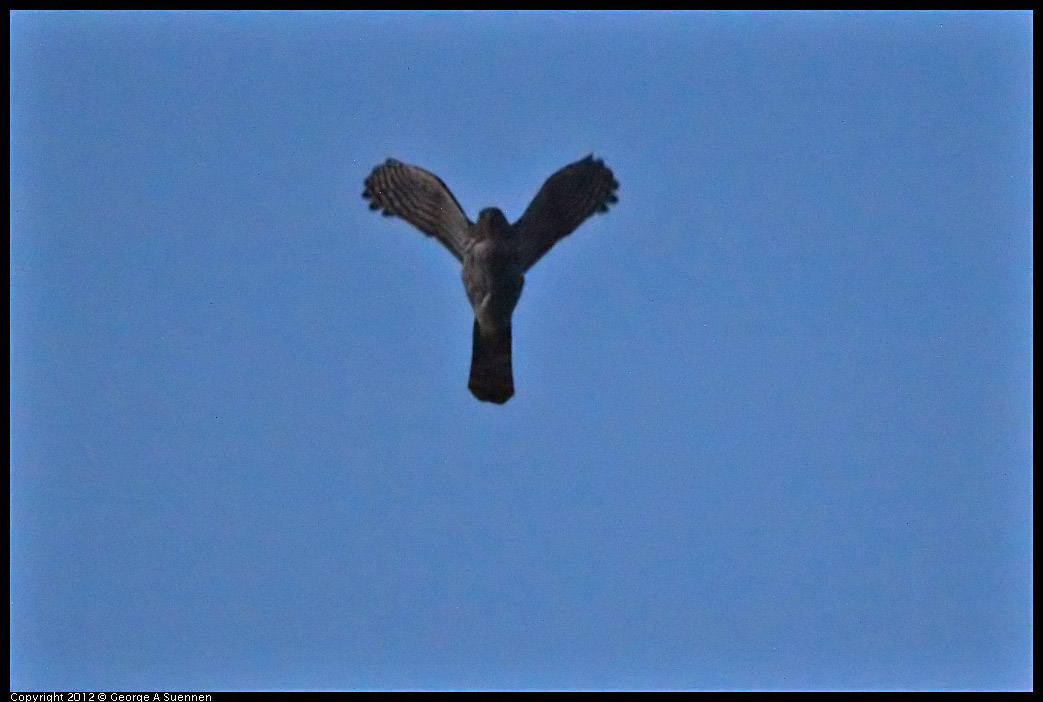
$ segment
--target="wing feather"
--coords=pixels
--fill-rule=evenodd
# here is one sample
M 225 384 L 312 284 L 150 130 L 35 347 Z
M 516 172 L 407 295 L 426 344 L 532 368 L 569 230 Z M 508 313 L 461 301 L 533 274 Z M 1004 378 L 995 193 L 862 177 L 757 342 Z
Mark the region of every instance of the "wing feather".
M 612 172 L 601 159 L 596 159 L 590 156 L 563 168 L 551 176 L 544 184 L 523 214 L 514 225 L 519 239 L 520 254 L 526 270 L 534 264 L 556 243 L 571 233 L 590 216 L 597 212 L 607 212 L 610 204 L 618 201 L 616 190 L 619 185 Z
M 462 261 L 465 253 L 473 245 L 472 224 L 447 186 L 435 175 L 421 168 L 400 162 L 389 158 L 385 163 L 375 168 L 365 180 L 363 198 L 369 200 L 370 209 L 381 210 L 383 215 L 400 217 L 427 235 L 438 239 L 458 259 Z

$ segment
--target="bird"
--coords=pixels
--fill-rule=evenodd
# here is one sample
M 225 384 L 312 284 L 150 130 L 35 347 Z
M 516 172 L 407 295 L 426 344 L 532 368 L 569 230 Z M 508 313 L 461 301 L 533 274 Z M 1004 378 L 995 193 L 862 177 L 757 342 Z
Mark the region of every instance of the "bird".
M 426 235 L 437 239 L 462 265 L 461 274 L 465 291 L 474 313 L 472 355 L 468 388 L 478 400 L 502 405 L 514 395 L 511 318 L 522 291 L 525 273 L 561 239 L 571 234 L 592 214 L 608 212 L 609 205 L 618 202 L 618 183 L 610 169 L 592 154 L 559 170 L 547 179 L 520 218 L 511 225 L 501 210 L 491 206 L 480 211 L 476 222 L 472 222 L 444 182 L 430 171 L 390 158 L 373 170 L 364 182 L 363 198 L 369 201 L 369 208 L 388 217 L 399 217 Z

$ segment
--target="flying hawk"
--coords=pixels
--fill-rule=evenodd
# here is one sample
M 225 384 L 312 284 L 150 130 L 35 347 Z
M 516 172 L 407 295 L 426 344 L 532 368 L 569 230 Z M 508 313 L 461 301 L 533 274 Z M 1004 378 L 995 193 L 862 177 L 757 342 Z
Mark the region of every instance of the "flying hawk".
M 502 404 L 514 394 L 511 352 L 511 317 L 523 288 L 524 274 L 557 242 L 572 232 L 595 212 L 607 212 L 609 204 L 617 202 L 618 182 L 603 161 L 589 156 L 557 171 L 544 184 L 521 217 L 511 225 L 499 208 L 483 208 L 476 223 L 470 221 L 444 182 L 426 170 L 391 159 L 374 169 L 366 180 L 363 195 L 372 210 L 381 210 L 383 215 L 401 217 L 425 234 L 436 238 L 461 262 L 463 283 L 474 312 L 472 360 L 468 387 L 477 399 Z

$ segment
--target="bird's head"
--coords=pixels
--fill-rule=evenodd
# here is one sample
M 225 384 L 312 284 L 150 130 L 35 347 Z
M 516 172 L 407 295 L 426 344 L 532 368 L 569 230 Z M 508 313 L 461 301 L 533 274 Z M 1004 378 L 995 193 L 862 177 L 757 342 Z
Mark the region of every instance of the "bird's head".
M 504 239 L 510 236 L 511 228 L 501 209 L 491 207 L 480 210 L 476 226 L 481 238 L 498 239 Z

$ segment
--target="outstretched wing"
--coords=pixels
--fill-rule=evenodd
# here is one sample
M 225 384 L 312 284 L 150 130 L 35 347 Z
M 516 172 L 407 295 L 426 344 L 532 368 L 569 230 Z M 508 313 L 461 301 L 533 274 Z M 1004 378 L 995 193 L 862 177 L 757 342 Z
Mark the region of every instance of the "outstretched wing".
M 615 192 L 619 185 L 612 172 L 600 159 L 596 160 L 591 155 L 565 167 L 554 174 L 547 180 L 518 221 L 514 224 L 522 261 L 526 270 L 542 257 L 556 242 L 573 232 L 583 221 L 596 212 L 607 212 L 609 204 L 617 202 Z
M 382 210 L 383 215 L 401 217 L 425 234 L 439 240 L 458 259 L 462 261 L 465 253 L 473 243 L 471 233 L 472 224 L 448 188 L 436 175 L 422 169 L 389 158 L 385 163 L 375 168 L 365 181 L 364 197 L 370 201 L 369 206 L 371 210 Z

